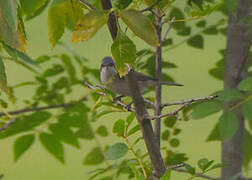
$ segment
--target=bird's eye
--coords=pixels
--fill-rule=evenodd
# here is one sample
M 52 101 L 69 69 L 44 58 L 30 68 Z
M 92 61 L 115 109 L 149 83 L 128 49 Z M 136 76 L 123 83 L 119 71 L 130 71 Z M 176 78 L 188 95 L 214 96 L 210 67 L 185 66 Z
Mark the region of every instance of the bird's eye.
M 108 66 L 114 66 L 114 64 L 113 63 L 109 63 Z

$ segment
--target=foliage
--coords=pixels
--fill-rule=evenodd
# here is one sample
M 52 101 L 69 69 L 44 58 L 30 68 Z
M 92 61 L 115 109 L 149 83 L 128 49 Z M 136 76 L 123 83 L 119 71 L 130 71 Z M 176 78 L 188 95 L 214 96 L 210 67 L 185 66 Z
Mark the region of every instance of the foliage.
M 83 158 L 83 165 L 97 166 L 95 170 L 91 172 L 91 179 L 112 173 L 101 179 L 114 179 L 125 173 L 129 179 L 144 179 L 152 174 L 152 168 L 146 151 L 141 144 L 143 138 L 139 132 L 141 128 L 134 120 L 135 115 L 112 103 L 113 94 L 105 91 L 106 97 L 99 96 L 99 90 L 90 91 L 83 97 L 76 99 L 71 98 L 77 88 L 86 92 L 83 87 L 83 81 L 99 81 L 99 70 L 87 67 L 88 59 L 70 52 L 65 54 L 43 55 L 35 59 L 26 54 L 27 46 L 27 39 L 23 19 L 29 20 L 37 17 L 49 6 L 47 15 L 49 38 L 52 47 L 62 44 L 61 39 L 66 29 L 70 30 L 72 34 L 72 42 L 80 42 L 90 40 L 107 22 L 110 14 L 114 13 L 119 19 L 117 23 L 119 30 L 116 38 L 111 47 L 111 53 L 115 61 L 117 69 L 122 77 L 126 75 L 131 67 L 146 72 L 150 75 L 155 76 L 155 61 L 156 55 L 153 47 L 162 47 L 165 51 L 169 51 L 185 43 L 192 48 L 205 49 L 205 36 L 221 34 L 226 31 L 226 13 L 235 14 L 236 8 L 234 0 L 227 0 L 223 2 L 190 0 L 183 4 L 183 8 L 176 5 L 174 0 L 163 0 L 152 9 L 158 8 L 164 15 L 164 23 L 169 23 L 174 16 L 176 18 L 173 27 L 176 34 L 183 41 L 178 41 L 177 38 L 171 37 L 162 42 L 159 41 L 156 29 L 156 19 L 152 13 L 138 11 L 140 7 L 151 6 L 156 1 L 150 0 L 133 1 L 129 0 L 113 0 L 113 9 L 104 11 L 101 7 L 100 1 L 89 1 L 95 9 L 90 9 L 77 0 L 39 0 L 35 1 L 23 0 L 18 1 L 14 0 L 6 1 L 0 0 L 0 87 L 9 97 L 0 99 L 2 109 L 6 109 L 9 104 L 16 104 L 15 99 L 25 102 L 25 108 L 36 109 L 34 112 L 12 116 L 7 114 L 9 119 L 16 118 L 16 122 L 0 134 L 0 139 L 15 136 L 15 141 L 13 146 L 14 160 L 18 161 L 31 147 L 37 140 L 43 148 L 61 163 L 65 163 L 65 155 L 64 146 L 69 145 L 75 148 L 81 149 L 81 140 L 91 141 L 95 140 L 96 144 Z M 224 167 L 222 164 L 203 158 L 197 162 L 197 168 L 185 162 L 189 159 L 186 152 L 181 152 L 179 136 L 182 130 L 180 124 L 192 119 L 199 120 L 210 115 L 222 112 L 217 123 L 208 137 L 206 141 L 217 141 L 230 139 L 236 132 L 238 128 L 237 118 L 234 112 L 240 107 L 247 120 L 252 124 L 252 80 L 250 76 L 239 84 L 238 88 L 222 90 L 215 92 L 219 97 L 213 101 L 196 103 L 183 109 L 183 121 L 179 122 L 176 116 L 167 117 L 163 121 L 164 127 L 161 135 L 163 158 L 167 166 L 185 163 L 184 170 L 190 175 L 189 179 L 196 177 L 196 173 L 204 174 L 214 169 Z M 24 80 L 22 84 L 12 85 L 7 84 L 8 75 L 5 70 L 5 60 L 10 60 L 23 66 L 34 73 L 34 79 L 28 82 Z M 225 50 L 220 50 L 221 57 L 216 66 L 209 70 L 209 74 L 219 80 L 224 80 L 224 66 Z M 247 129 L 244 135 L 244 166 L 247 168 L 252 157 L 251 152 L 251 129 Z M 105 125 L 97 126 L 96 122 L 104 116 L 113 112 L 125 114 L 114 121 L 112 131 Z M 16 98 L 15 93 L 19 87 L 32 85 L 36 88 L 30 99 Z M 137 50 L 135 43 L 130 37 L 128 30 L 143 41 L 151 48 Z M 201 18 L 220 12 L 225 13 L 211 25 L 207 20 Z M 101 144 L 100 139 L 109 138 L 115 136 L 120 137 L 120 142 L 109 144 Z M 175 62 L 163 61 L 163 69 L 177 68 Z M 170 180 L 174 171 L 170 168 L 161 179 Z M 163 80 L 174 81 L 173 77 L 166 73 L 162 73 Z M 233 107 L 225 107 L 225 102 L 237 102 Z M 62 107 L 56 112 L 52 111 L 50 107 Z M 86 96 L 92 97 L 90 101 L 86 102 Z M 153 95 L 146 98 L 153 100 Z M 111 176 L 116 173 L 116 177 Z M 132 155 L 126 156 L 127 153 Z

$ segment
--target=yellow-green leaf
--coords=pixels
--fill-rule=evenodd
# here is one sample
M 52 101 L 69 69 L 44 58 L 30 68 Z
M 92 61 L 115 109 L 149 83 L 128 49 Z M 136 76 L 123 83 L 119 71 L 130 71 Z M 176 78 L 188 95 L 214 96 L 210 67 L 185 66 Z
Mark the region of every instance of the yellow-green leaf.
M 2 59 L 0 56 L 0 89 L 5 91 L 6 93 L 8 89 L 7 86 L 7 80 L 6 76 L 5 67 Z
M 76 0 L 71 0 L 73 1 L 67 0 L 54 0 L 49 10 L 48 17 L 49 39 L 52 46 L 53 47 L 57 44 L 64 33 L 65 27 L 66 27 L 71 30 L 73 30 L 75 25 L 79 20 L 82 16 L 83 11 L 80 2 Z
M 8 23 L 9 27 L 14 31 L 18 30 L 17 29 L 17 4 L 16 0 L 0 0 L 0 15 L 4 20 L 5 18 L 6 23 Z
M 75 42 L 79 42 L 88 40 L 95 35 L 98 30 L 106 23 L 108 18 L 108 14 L 103 11 L 97 10 L 93 10 L 95 11 L 92 11 L 83 16 L 78 22 L 75 28 L 75 30 L 72 34 L 72 41 Z
M 27 20 L 27 17 L 29 20 L 32 16 L 33 18 L 41 9 L 42 8 L 49 3 L 49 0 L 32 0 L 34 1 L 28 0 L 20 0 L 20 4 L 22 9 L 23 10 Z
M 122 19 L 127 26 L 139 37 L 149 44 L 153 46 L 158 46 L 160 45 L 158 39 L 157 33 L 156 32 L 155 27 L 152 21 L 148 17 L 144 15 L 139 11 L 131 9 L 126 9 L 128 10 L 123 10 L 119 12 L 119 14 Z
M 121 76 L 123 76 L 127 74 L 129 70 L 129 67 L 132 68 L 135 62 L 136 58 L 136 47 L 134 43 L 120 30 L 119 30 L 116 38 L 111 47 L 111 52 L 113 57 L 115 61 L 116 68 Z
M 65 21 L 65 15 L 63 9 L 65 7 L 60 4 L 60 5 L 52 5 L 49 10 L 48 15 L 47 22 L 48 20 L 49 36 L 49 40 L 53 48 L 55 46 L 62 36 L 63 35 L 66 24 Z
M 23 24 L 22 26 L 22 21 L 21 17 L 18 18 L 17 23 L 17 28 L 15 29 L 10 26 L 10 23 L 7 23 L 7 21 L 4 16 L 3 7 L 0 6 L 0 41 L 2 41 L 13 48 L 17 49 L 21 51 L 25 52 L 27 48 L 27 42 L 25 34 Z

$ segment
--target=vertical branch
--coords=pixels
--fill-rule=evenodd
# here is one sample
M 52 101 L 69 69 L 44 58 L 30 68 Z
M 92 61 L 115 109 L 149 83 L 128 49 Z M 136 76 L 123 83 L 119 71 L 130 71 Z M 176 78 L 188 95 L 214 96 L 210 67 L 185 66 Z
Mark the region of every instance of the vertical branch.
M 249 50 L 251 46 L 251 41 L 247 35 L 249 28 L 247 23 L 246 25 L 246 18 L 248 18 L 251 10 L 252 4 L 251 0 L 237 0 L 237 11 L 236 16 L 230 14 L 229 17 L 227 36 L 227 42 L 226 59 L 225 70 L 224 89 L 236 88 L 240 81 L 246 77 L 248 73 L 248 58 Z M 230 139 L 222 142 L 222 162 L 225 164 L 229 164 L 229 166 L 222 168 L 221 177 L 222 180 L 227 180 L 234 175 L 238 173 L 242 172 L 243 152 L 243 134 L 245 129 L 244 124 L 244 118 L 239 108 L 236 112 L 235 112 L 239 122 L 239 126 L 237 131 L 235 135 Z M 235 104 L 233 102 L 229 102 L 225 105 L 227 108 Z M 240 176 L 239 180 L 242 178 Z
M 161 80 L 162 70 L 162 36 L 161 38 L 162 32 L 162 27 L 161 22 L 162 18 L 161 17 L 157 17 L 156 30 L 158 37 L 158 39 L 160 44 L 161 45 L 156 48 L 156 78 L 160 80 Z M 155 115 L 158 116 L 161 114 L 162 109 L 161 105 L 162 95 L 162 87 L 163 86 L 159 85 L 157 87 L 156 85 L 155 104 Z M 154 125 L 154 134 L 159 147 L 160 150 L 160 143 L 161 125 L 161 121 L 160 119 L 156 119 Z M 158 12 L 157 14 L 159 14 Z
M 113 40 L 117 39 L 116 38 L 118 29 L 117 28 L 117 18 L 114 13 L 113 11 L 112 13 L 110 13 L 107 25 L 108 25 L 109 30 Z M 102 5 L 104 10 L 108 10 L 112 8 L 112 5 L 110 0 L 101 0 Z
M 147 117 L 148 117 L 148 113 L 144 104 L 144 100 L 139 90 L 137 81 L 136 80 L 134 75 L 131 71 L 128 73 L 130 92 L 131 90 L 131 96 L 133 100 L 136 111 L 136 117 L 141 128 L 143 136 L 151 161 L 153 169 L 153 175 L 158 178 L 159 178 L 165 173 L 166 169 L 160 151 L 160 149 L 156 141 L 153 130 L 151 122 Z M 109 20 L 108 25 L 112 38 L 115 39 L 117 32 L 116 18 L 114 14 L 112 13 L 111 12 Z M 111 2 L 110 0 L 101 0 L 104 9 L 109 9 L 112 7 Z

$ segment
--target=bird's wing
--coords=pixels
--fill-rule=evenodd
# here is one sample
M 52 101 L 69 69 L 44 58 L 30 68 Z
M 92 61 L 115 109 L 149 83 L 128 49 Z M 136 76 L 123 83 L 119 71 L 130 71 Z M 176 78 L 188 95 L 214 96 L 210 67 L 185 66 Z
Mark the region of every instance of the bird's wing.
M 142 73 L 138 72 L 134 72 L 134 74 L 137 80 L 140 81 L 145 81 L 150 80 L 157 81 L 157 79 L 146 75 Z

